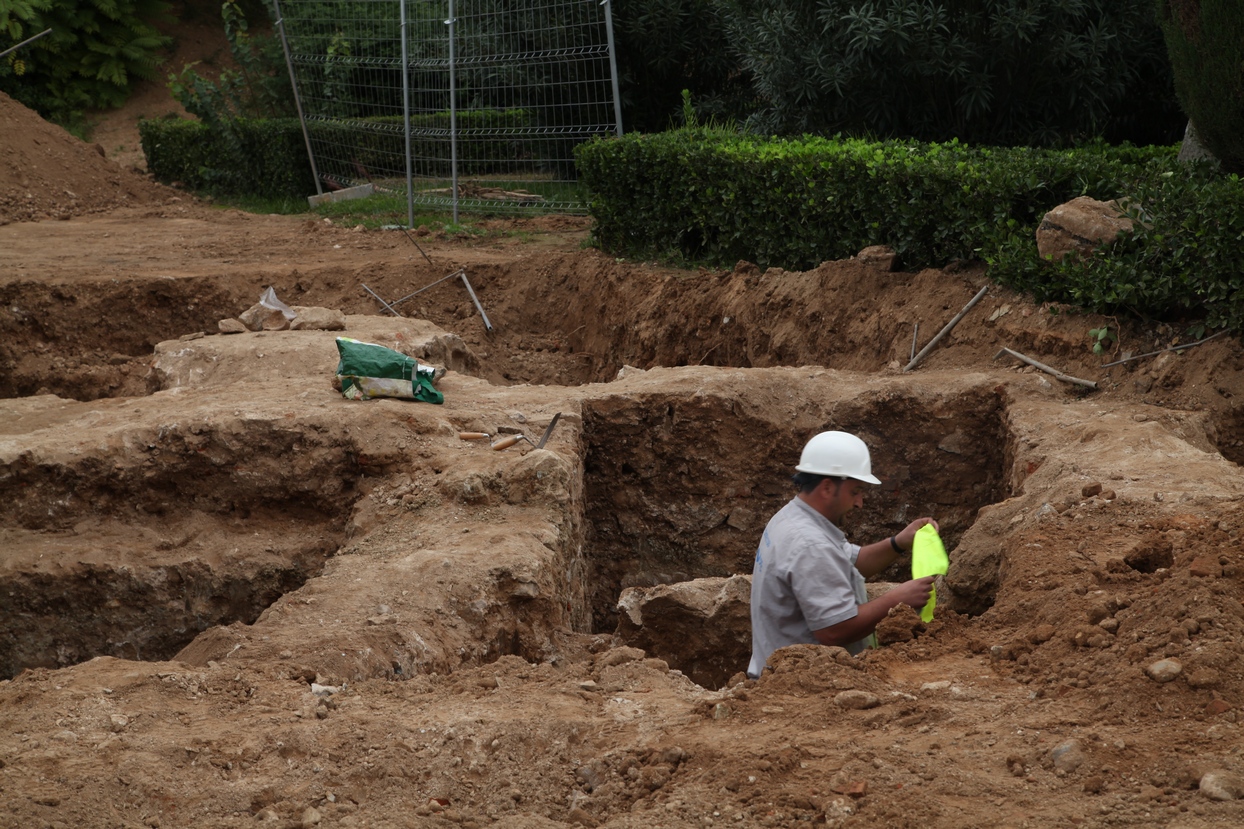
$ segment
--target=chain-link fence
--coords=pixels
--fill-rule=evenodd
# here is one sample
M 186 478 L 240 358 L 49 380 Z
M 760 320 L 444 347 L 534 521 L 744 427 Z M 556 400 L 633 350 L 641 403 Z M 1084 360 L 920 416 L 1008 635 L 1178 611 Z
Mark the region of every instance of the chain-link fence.
M 405 198 L 410 217 L 416 205 L 457 211 L 586 212 L 586 201 L 574 174 L 573 147 L 596 135 L 621 133 L 610 0 L 273 0 L 319 191 L 324 192 L 370 184 L 375 192 Z

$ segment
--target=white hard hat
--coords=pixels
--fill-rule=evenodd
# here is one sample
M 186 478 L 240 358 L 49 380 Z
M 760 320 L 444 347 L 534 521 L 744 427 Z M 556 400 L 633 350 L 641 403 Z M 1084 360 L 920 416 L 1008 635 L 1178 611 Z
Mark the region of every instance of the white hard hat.
M 797 471 L 819 475 L 850 478 L 873 484 L 881 484 L 880 480 L 871 474 L 871 458 L 866 444 L 859 438 L 849 433 L 838 431 L 827 431 L 818 434 L 809 440 L 803 449 Z

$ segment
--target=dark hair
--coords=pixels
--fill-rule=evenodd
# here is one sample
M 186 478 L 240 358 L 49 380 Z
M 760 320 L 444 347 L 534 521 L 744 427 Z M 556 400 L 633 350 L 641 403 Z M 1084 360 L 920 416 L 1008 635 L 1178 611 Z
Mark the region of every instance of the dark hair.
M 797 472 L 790 478 L 801 494 L 802 493 L 812 492 L 823 480 L 828 479 L 834 481 L 839 484 L 847 478 L 839 476 L 830 476 L 804 472 Z

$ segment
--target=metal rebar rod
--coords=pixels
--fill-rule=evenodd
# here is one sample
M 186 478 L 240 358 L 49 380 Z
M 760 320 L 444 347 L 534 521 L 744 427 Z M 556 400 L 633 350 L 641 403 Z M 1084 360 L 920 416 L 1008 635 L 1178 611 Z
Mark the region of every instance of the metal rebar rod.
M 1224 335 L 1229 332 L 1225 330 L 1196 341 L 1180 345 L 1173 346 L 1156 351 L 1128 357 L 1109 363 L 1102 365 L 1102 368 L 1110 367 L 1130 361 L 1139 359 L 1164 353 L 1168 351 L 1178 351 L 1195 346 Z
M 492 326 L 467 277 L 464 268 L 460 273 L 462 281 L 481 316 L 487 331 L 493 331 Z
M 448 280 L 459 276 L 465 272 L 461 268 L 444 277 L 417 290 L 393 302 L 392 305 L 395 306 L 402 303 L 427 290 Z
M 305 119 L 283 20 L 279 0 L 272 0 L 276 19 L 276 24 L 280 37 L 289 75 L 297 113 L 300 123 L 316 189 L 317 195 L 324 195 L 314 156 Z
M 46 35 L 53 30 L 49 27 L 43 31 L 29 38 L 20 42 L 0 53 L 0 58 Z
M 985 285 L 967 304 L 909 363 L 903 370 L 905 372 L 910 370 L 947 334 L 951 331 L 966 314 L 986 293 L 989 286 Z
M 395 316 L 402 317 L 400 313 L 365 284 L 361 283 L 362 287 Z

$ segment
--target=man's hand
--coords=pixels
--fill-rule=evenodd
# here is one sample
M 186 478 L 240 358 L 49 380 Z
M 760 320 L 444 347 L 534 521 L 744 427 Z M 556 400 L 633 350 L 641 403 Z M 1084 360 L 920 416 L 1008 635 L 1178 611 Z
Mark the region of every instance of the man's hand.
M 912 522 L 895 536 L 896 541 L 903 550 L 909 552 L 912 548 L 916 532 L 921 528 L 929 524 L 933 525 L 935 530 L 941 531 L 938 524 L 932 517 L 923 517 L 917 519 Z
M 886 597 L 893 597 L 898 603 L 905 604 L 918 611 L 927 603 L 933 590 L 934 576 L 928 576 L 918 579 L 911 580 L 900 585 L 887 593 Z

